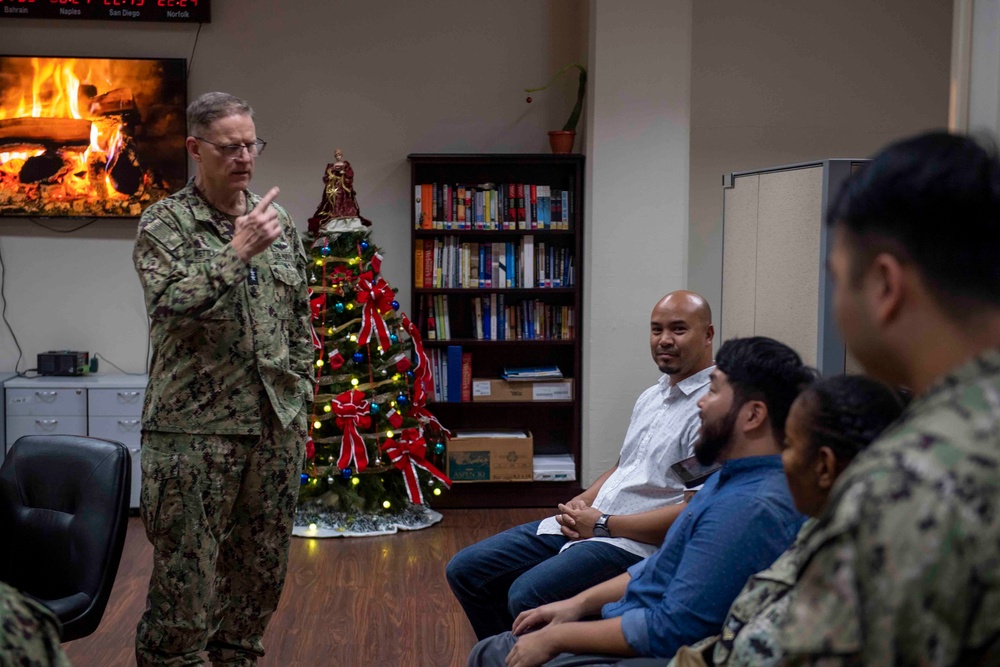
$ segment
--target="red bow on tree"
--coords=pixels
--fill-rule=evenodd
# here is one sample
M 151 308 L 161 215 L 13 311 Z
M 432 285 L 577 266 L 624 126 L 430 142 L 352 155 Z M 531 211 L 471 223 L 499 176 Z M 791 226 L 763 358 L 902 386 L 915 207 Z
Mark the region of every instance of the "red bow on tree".
M 308 290 L 312 319 L 319 319 L 321 315 L 325 299 L 324 294 L 313 298 L 313 291 L 310 287 Z M 321 339 L 311 321 L 310 323 L 313 347 L 317 349 L 322 349 L 323 345 Z
M 420 504 L 424 503 L 416 469 L 421 468 L 442 482 L 449 489 L 452 481 L 425 458 L 427 446 L 425 440 L 417 428 L 407 428 L 402 431 L 397 439 L 388 439 L 381 445 L 381 449 L 385 451 L 392 462 L 403 474 L 410 502 Z
M 379 343 L 384 350 L 390 348 L 390 341 L 388 329 L 382 315 L 393 310 L 391 304 L 395 295 L 384 279 L 380 278 L 373 284 L 369 279 L 363 277 L 360 281 L 358 286 L 357 299 L 364 307 L 362 315 L 362 327 L 358 335 L 359 344 L 368 343 L 371 339 L 373 331 L 377 334 Z
M 371 418 L 369 414 L 370 405 L 363 392 L 356 390 L 349 390 L 335 397 L 331 402 L 332 411 L 336 416 L 336 425 L 343 430 L 342 442 L 338 466 L 341 469 L 347 468 L 353 458 L 358 472 L 364 471 L 368 463 L 367 451 L 358 429 L 359 424 L 363 429 L 371 426 Z

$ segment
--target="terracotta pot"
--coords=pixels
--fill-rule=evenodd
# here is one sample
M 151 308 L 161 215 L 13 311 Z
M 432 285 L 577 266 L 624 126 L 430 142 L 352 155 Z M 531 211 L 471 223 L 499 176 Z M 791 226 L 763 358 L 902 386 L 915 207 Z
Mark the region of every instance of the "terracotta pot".
M 548 132 L 551 150 L 555 154 L 567 154 L 572 152 L 576 134 L 575 130 L 560 130 L 558 131 L 552 131 Z

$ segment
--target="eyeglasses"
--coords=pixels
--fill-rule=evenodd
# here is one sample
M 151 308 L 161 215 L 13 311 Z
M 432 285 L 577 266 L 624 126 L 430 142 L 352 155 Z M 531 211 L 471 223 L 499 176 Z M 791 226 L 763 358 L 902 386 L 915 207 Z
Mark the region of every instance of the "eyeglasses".
M 268 142 L 258 139 L 251 144 L 238 144 L 222 145 L 200 137 L 194 136 L 196 140 L 208 143 L 218 148 L 220 153 L 225 157 L 231 159 L 236 159 L 240 157 L 245 149 L 252 158 L 262 154 Z

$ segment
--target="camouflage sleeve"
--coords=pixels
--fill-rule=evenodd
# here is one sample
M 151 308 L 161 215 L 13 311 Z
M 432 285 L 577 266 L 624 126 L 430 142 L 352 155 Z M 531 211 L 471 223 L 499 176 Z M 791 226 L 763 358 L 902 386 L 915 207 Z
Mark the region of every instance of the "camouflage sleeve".
M 789 615 L 779 638 L 790 665 L 820 665 L 919 664 L 920 657 L 958 655 L 966 619 L 957 614 L 950 601 L 976 595 L 969 586 L 970 565 L 963 554 L 956 513 L 962 512 L 958 499 L 919 483 L 900 471 L 881 474 L 870 483 L 859 483 L 845 493 L 837 509 L 843 511 L 832 520 L 836 530 L 828 532 L 790 593 Z M 956 664 L 948 659 L 940 664 Z
M 15 589 L 0 582 L 0 667 L 70 667 L 70 663 L 60 646 L 60 633 L 58 620 L 48 609 L 22 595 Z
M 302 290 L 295 303 L 295 316 L 299 324 L 298 331 L 290 333 L 290 361 L 292 370 L 303 380 L 304 390 L 308 392 L 310 401 L 312 394 L 315 353 L 312 342 L 311 327 L 311 312 L 309 304 L 307 288 L 308 284 L 308 258 L 302 241 L 290 217 L 284 210 L 279 208 L 289 231 L 290 243 L 297 251 L 296 264 L 302 278 Z
M 133 260 L 143 286 L 147 312 L 151 318 L 165 320 L 176 319 L 178 326 L 190 322 L 190 319 L 208 310 L 234 285 L 245 279 L 248 269 L 230 244 L 204 261 L 188 261 L 184 252 L 185 239 L 176 222 L 168 215 L 154 215 L 143 217 L 133 252 Z

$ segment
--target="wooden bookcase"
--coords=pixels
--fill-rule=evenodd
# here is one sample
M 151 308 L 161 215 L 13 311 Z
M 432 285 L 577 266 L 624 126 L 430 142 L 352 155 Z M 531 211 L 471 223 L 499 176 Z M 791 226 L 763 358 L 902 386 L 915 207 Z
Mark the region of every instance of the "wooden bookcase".
M 426 296 L 447 295 L 451 338 L 446 340 L 425 340 L 426 349 L 445 349 L 449 345 L 459 345 L 472 356 L 472 378 L 499 378 L 504 367 L 557 365 L 566 377 L 574 379 L 573 400 L 533 402 L 431 402 L 428 407 L 448 429 L 522 428 L 532 431 L 535 454 L 569 454 L 574 462 L 577 481 L 483 482 L 461 482 L 453 484 L 451 491 L 433 502 L 435 507 L 549 507 L 569 499 L 580 492 L 581 413 L 583 269 L 583 156 L 538 154 L 412 154 L 408 156 L 411 166 L 411 276 L 415 276 L 417 247 L 426 241 L 455 237 L 457 243 L 520 243 L 530 234 L 537 249 L 540 242 L 573 255 L 574 284 L 564 287 L 481 288 L 477 287 L 418 288 L 414 279 L 410 309 L 426 334 Z M 569 202 L 568 229 L 419 229 L 420 213 L 414 192 L 422 184 L 488 184 L 536 184 L 567 192 Z M 474 305 L 476 299 L 501 294 L 508 306 L 535 299 L 553 306 L 571 306 L 573 310 L 573 339 L 543 339 L 483 340 L 476 337 Z

